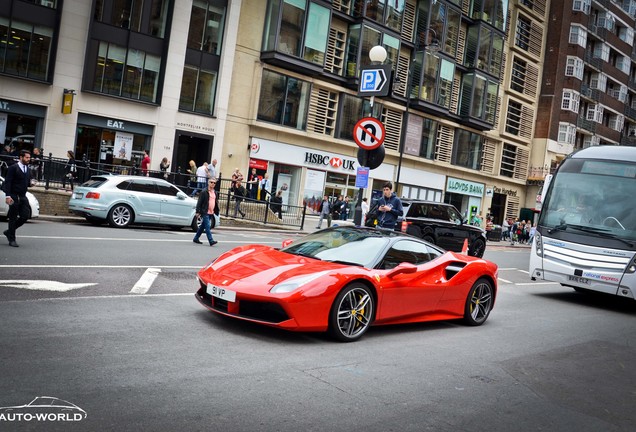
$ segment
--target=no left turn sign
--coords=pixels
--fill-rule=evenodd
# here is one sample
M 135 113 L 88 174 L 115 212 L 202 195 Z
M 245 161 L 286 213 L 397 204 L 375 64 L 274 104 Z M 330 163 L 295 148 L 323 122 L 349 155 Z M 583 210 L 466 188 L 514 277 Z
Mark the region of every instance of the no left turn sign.
M 365 150 L 374 150 L 381 146 L 385 137 L 385 129 L 383 123 L 378 119 L 371 117 L 367 117 L 358 121 L 354 127 L 353 136 L 355 141 L 359 147 Z

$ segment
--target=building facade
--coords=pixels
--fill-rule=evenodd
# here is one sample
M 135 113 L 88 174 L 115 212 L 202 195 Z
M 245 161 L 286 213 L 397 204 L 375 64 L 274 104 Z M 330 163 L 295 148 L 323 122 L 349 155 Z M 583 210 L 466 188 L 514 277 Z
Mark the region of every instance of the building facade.
M 385 181 L 395 182 L 399 196 L 452 203 L 466 215 L 492 213 L 497 224 L 534 206 L 526 187 L 544 57 L 545 33 L 549 6 L 547 0 L 158 0 L 147 1 L 119 0 L 9 0 L 0 6 L 0 37 L 7 42 L 0 56 L 0 120 L 4 119 L 4 141 L 23 147 L 43 147 L 45 153 L 62 158 L 69 149 L 97 164 L 133 165 L 143 150 L 148 150 L 155 170 L 164 156 L 172 161 L 171 169 L 185 171 L 190 158 L 198 164 L 216 158 L 225 177 L 235 168 L 270 176 L 271 192 L 282 189 L 285 202 L 315 207 L 323 195 L 356 195 L 357 147 L 352 137 L 357 120 L 370 116 L 380 119 L 386 127 L 383 163 L 371 171 L 366 196 L 378 195 Z M 358 95 L 360 68 L 370 65 L 369 50 L 376 45 L 384 46 L 392 73 L 389 96 L 371 99 Z M 10 45 L 20 39 L 23 49 Z
M 537 188 L 543 183 L 545 176 L 555 169 L 563 158 L 572 151 L 595 145 L 636 145 L 636 52 L 634 48 L 636 1 L 584 0 L 565 0 L 561 2 L 552 1 L 551 5 L 546 58 L 544 65 L 543 79 L 528 184 Z

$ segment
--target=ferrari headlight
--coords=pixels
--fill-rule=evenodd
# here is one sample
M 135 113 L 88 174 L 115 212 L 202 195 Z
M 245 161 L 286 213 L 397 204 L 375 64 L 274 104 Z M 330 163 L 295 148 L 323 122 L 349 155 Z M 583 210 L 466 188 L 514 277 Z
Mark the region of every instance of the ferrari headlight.
M 278 284 L 277 284 L 270 289 L 270 293 L 287 293 L 293 291 L 310 282 L 328 273 L 328 271 L 321 272 L 292 278 Z

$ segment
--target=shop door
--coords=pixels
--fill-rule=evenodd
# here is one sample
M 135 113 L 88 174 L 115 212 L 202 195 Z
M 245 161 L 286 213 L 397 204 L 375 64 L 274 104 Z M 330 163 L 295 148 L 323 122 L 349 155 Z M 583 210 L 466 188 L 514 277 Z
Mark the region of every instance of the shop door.
M 189 167 L 189 161 L 193 159 L 197 167 L 202 165 L 205 162 L 211 163 L 211 158 L 213 137 L 209 136 L 186 133 L 181 131 L 177 131 L 176 141 L 171 168 L 172 172 L 181 172 L 183 175 L 175 177 L 175 184 L 182 186 L 187 186 L 188 179 L 187 170 Z
M 325 189 L 325 193 L 328 197 L 330 202 L 332 202 L 336 200 L 342 193 L 342 188 L 336 187 L 326 186 Z

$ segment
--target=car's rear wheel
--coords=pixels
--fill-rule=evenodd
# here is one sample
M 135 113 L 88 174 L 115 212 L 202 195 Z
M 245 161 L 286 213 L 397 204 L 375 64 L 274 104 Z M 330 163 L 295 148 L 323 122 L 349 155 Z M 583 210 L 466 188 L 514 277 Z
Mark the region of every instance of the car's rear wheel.
M 373 296 L 370 289 L 362 283 L 353 283 L 344 288 L 338 295 L 335 300 L 330 312 L 329 323 L 329 332 L 335 339 L 345 342 L 351 342 L 359 339 L 368 329 L 372 323 L 375 311 L 375 304 Z
M 488 317 L 494 302 L 494 286 L 490 281 L 484 278 L 479 278 L 472 287 L 467 297 L 465 307 L 464 322 L 469 325 L 474 326 L 478 326 L 484 323 Z
M 481 258 L 484 254 L 485 250 L 485 242 L 481 239 L 477 239 L 473 241 L 471 246 L 469 250 L 469 255 Z
M 110 226 L 118 228 L 124 228 L 128 226 L 132 223 L 133 219 L 133 212 L 131 208 L 127 205 L 123 204 L 116 204 L 110 211 L 108 215 L 108 221 Z

